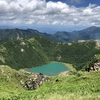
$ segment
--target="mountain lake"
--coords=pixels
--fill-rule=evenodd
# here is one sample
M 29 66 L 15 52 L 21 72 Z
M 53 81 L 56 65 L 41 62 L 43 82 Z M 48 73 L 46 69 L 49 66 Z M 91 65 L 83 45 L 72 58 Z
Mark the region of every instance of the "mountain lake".
M 64 64 L 59 62 L 52 62 L 50 63 L 42 66 L 38 66 L 33 68 L 29 68 L 28 70 L 29 72 L 38 73 L 42 73 L 49 76 L 55 76 L 61 73 L 62 72 L 71 70 Z

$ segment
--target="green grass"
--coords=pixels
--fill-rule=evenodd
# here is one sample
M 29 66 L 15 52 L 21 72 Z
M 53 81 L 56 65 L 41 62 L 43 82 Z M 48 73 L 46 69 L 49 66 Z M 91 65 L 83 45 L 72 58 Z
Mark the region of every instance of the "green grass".
M 12 72 L 11 73 L 10 81 L 7 82 L 6 79 L 6 74 L 3 73 L 0 73 L 0 100 L 100 100 L 100 72 L 81 72 L 81 71 L 73 73 L 70 73 L 66 76 L 56 76 L 52 77 L 50 82 L 45 82 L 41 87 L 36 90 L 32 90 L 32 91 L 25 90 L 21 87 L 19 83 L 14 76 L 14 74 L 16 71 L 17 70 L 13 70 L 7 66 L 6 65 L 5 70 L 6 68 L 8 69 L 4 72 L 6 73 L 8 70 Z M 18 72 L 22 75 L 22 79 L 23 78 L 27 77 L 21 72 Z M 57 78 L 60 81 L 56 82 Z M 4 67 L 0 67 L 0 69 L 1 71 L 1 68 L 5 68 Z
M 62 63 L 66 65 L 64 66 L 66 66 L 72 71 L 76 71 L 76 70 L 73 66 L 72 64 L 68 63 Z

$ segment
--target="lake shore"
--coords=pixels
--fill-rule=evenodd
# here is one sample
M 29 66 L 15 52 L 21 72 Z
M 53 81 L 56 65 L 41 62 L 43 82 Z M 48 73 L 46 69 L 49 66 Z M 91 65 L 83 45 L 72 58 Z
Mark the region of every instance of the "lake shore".
M 64 65 L 70 69 L 70 71 L 76 71 L 76 70 L 73 66 L 72 64 L 67 63 L 63 63 Z
M 72 65 L 72 64 L 61 62 L 60 63 L 61 63 L 66 67 L 69 69 L 58 73 L 58 75 L 68 75 L 68 72 L 73 71 L 75 71 L 75 69 Z M 29 73 L 28 68 L 24 68 L 26 69 L 20 70 L 30 74 L 33 73 L 35 74 L 38 73 L 40 72 L 30 72 Z M 52 63 L 51 61 L 51 65 L 53 63 L 58 63 L 60 62 L 56 62 L 54 61 Z M 35 68 L 36 68 L 36 67 L 35 66 Z M 55 75 L 54 74 L 54 76 L 55 76 Z
M 68 68 L 70 69 L 59 73 L 58 75 L 64 75 L 62 76 L 69 75 L 67 74 L 71 71 L 76 71 L 76 69 L 71 65 L 73 64 L 65 63 L 61 63 L 63 64 Z

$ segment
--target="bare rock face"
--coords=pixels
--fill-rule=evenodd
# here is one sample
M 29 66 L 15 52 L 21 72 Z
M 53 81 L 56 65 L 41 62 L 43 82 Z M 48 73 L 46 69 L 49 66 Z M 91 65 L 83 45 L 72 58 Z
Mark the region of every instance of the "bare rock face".
M 95 71 L 100 71 L 100 61 L 99 61 L 95 63 L 94 62 L 94 67 Z
M 100 40 L 95 40 L 97 48 L 98 47 L 100 47 Z
M 100 61 L 98 60 L 99 61 L 95 62 L 93 66 L 89 68 L 87 68 L 88 73 L 90 71 L 100 71 Z
M 41 73 L 34 75 L 36 77 L 31 78 L 33 77 L 29 78 L 25 79 L 27 80 L 20 80 L 20 83 L 25 89 L 30 90 L 34 90 L 40 87 L 44 82 L 49 81 L 50 81 L 50 77 L 48 77 Z M 14 76 L 18 79 L 20 76 L 21 75 L 17 74 Z M 32 75 L 31 74 L 31 76 L 32 76 Z

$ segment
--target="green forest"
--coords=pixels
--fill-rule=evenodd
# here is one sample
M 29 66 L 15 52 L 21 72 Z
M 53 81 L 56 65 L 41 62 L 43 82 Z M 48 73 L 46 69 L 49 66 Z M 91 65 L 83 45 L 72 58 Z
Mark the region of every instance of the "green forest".
M 0 65 L 6 65 L 10 66 L 10 67 L 18 70 L 22 68 L 30 68 L 38 66 L 49 63 L 49 62 L 56 61 L 68 63 L 72 64 L 77 70 L 79 70 L 83 68 L 87 62 L 88 62 L 96 55 L 100 54 L 100 49 L 96 47 L 96 42 L 92 40 L 83 42 L 74 42 L 68 43 L 56 42 L 58 43 L 52 42 L 40 36 L 38 37 L 36 37 L 22 40 L 18 40 L 12 41 L 12 40 L 0 43 Z M 60 58 L 60 59 L 57 58 L 61 57 Z

